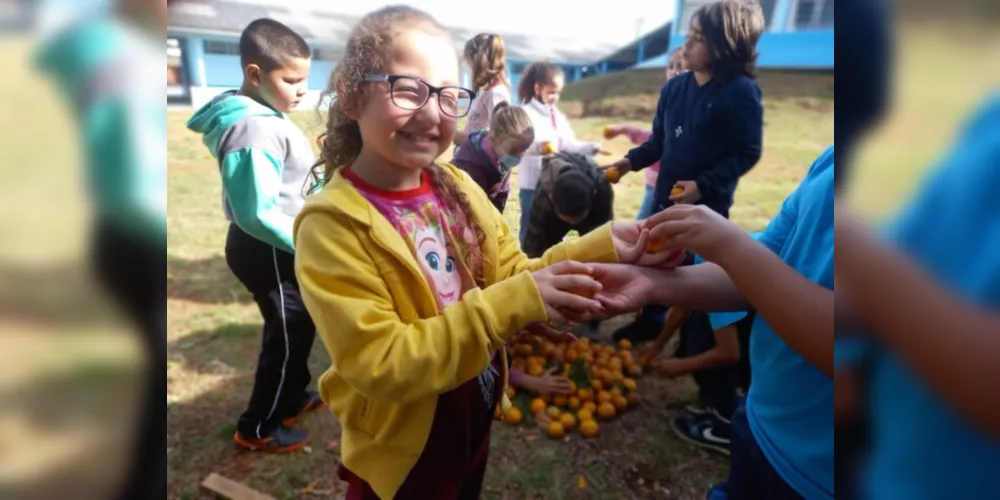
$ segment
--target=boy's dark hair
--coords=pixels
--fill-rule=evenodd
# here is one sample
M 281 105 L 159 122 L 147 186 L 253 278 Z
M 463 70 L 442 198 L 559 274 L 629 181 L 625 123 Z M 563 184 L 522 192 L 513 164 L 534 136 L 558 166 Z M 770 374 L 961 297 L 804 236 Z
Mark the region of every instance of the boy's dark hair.
M 564 74 L 563 70 L 559 67 L 547 61 L 540 61 L 532 63 L 525 69 L 520 78 L 517 91 L 518 99 L 522 104 L 530 102 L 535 96 L 535 92 L 534 88 L 536 84 L 546 85 L 554 82 L 555 78 Z
M 239 45 L 241 64 L 244 68 L 250 64 L 256 64 L 264 71 L 271 71 L 280 67 L 284 58 L 310 58 L 312 54 L 310 47 L 300 35 L 285 25 L 272 19 L 263 18 L 252 21 L 243 31 L 240 38 Z
M 764 28 L 764 18 L 762 9 L 758 3 L 748 0 L 720 0 L 703 6 L 694 13 L 694 18 L 698 20 L 709 56 L 709 68 L 713 76 L 725 80 L 742 74 L 750 78 L 756 78 L 756 63 L 758 56 L 756 45 Z
M 556 210 L 559 215 L 570 217 L 580 217 L 585 215 L 589 212 L 595 187 L 593 181 L 580 171 L 568 171 L 557 178 L 554 185 L 553 200 Z

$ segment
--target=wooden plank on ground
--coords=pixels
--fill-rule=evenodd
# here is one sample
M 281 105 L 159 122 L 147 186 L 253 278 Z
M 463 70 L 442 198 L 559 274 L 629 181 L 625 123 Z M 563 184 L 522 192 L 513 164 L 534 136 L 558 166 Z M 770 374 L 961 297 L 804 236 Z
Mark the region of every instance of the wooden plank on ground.
M 257 491 L 242 483 L 230 479 L 215 473 L 211 473 L 201 484 L 202 487 L 231 500 L 276 500 L 274 497 Z

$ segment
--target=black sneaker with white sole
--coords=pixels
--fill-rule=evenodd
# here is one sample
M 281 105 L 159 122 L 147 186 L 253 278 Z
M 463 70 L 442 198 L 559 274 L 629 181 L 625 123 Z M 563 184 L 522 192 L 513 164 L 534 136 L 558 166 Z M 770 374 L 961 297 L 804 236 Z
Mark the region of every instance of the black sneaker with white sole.
M 712 419 L 708 417 L 698 417 L 694 418 L 686 417 L 677 417 L 671 420 L 671 426 L 674 432 L 678 437 L 687 442 L 696 446 L 728 456 L 730 455 L 730 440 L 715 430 Z
M 708 414 L 708 408 L 699 404 L 690 404 L 686 406 L 685 405 L 684 410 L 688 413 L 695 416 L 703 416 Z

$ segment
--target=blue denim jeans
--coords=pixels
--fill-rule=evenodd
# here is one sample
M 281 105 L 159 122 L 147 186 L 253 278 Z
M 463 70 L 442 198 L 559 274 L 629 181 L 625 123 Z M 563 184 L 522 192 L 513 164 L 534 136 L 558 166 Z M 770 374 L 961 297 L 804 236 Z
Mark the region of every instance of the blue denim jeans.
M 648 184 L 646 184 L 642 201 L 636 217 L 637 220 L 642 220 L 647 218 L 653 214 L 656 202 L 655 195 L 655 187 Z
M 530 218 L 531 209 L 533 202 L 534 190 L 520 189 L 519 192 L 519 197 L 521 212 L 519 226 L 519 241 L 523 247 L 526 231 Z

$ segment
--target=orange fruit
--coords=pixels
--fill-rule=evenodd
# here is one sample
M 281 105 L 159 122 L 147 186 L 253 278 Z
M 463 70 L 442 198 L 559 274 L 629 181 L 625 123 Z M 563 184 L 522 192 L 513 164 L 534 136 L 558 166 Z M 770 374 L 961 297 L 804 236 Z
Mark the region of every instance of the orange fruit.
M 611 401 L 612 397 L 610 393 L 602 390 L 597 395 L 597 402 L 600 404 L 607 403 Z
M 593 390 L 600 391 L 603 389 L 602 384 L 600 380 L 594 380 L 590 382 L 593 389 Z
M 594 402 L 590 401 L 592 402 L 588 402 L 584 403 L 581 407 L 581 410 L 586 410 L 590 412 L 592 414 L 596 413 L 597 409 L 597 405 Z
M 549 406 L 547 410 L 547 414 L 554 419 L 558 419 L 559 418 L 561 414 L 561 410 L 557 407 L 553 406 Z
M 663 246 L 666 241 L 662 238 L 655 238 L 647 241 L 646 251 L 649 253 L 658 253 L 663 251 Z
M 564 429 L 568 431 L 573 429 L 576 424 L 576 419 L 572 413 L 563 413 L 560 417 L 560 421 L 562 424 Z
M 611 394 L 612 398 L 612 403 L 614 399 L 615 398 L 623 395 L 622 390 L 618 387 L 616 386 L 611 388 L 612 389 L 608 392 Z
M 580 421 L 580 433 L 585 437 L 590 438 L 594 437 L 598 434 L 599 430 L 599 426 L 597 422 L 591 419 Z
M 556 149 L 550 141 L 543 141 L 540 146 L 541 153 L 544 155 L 547 154 L 551 154 L 556 152 Z
M 618 395 L 612 398 L 612 403 L 618 411 L 623 411 L 629 408 L 629 402 L 623 395 Z
M 637 384 L 635 380 L 631 378 L 625 378 L 623 381 L 623 385 L 627 391 L 634 392 L 637 388 Z
M 592 401 L 594 397 L 593 389 L 589 388 L 582 388 L 578 390 L 578 395 L 582 403 L 586 403 Z
M 553 404 L 556 406 L 563 407 L 568 404 L 568 399 L 566 395 L 562 394 L 558 394 L 553 396 Z
M 631 342 L 627 339 L 620 339 L 618 343 L 618 348 L 624 350 L 628 350 L 632 348 L 632 346 Z
M 528 374 L 532 376 L 538 377 L 543 375 L 545 371 L 544 367 L 539 364 L 531 363 L 528 367 Z
M 675 196 L 684 193 L 684 188 L 680 186 L 675 186 L 671 189 L 670 194 L 670 196 Z
M 547 431 L 549 436 L 553 438 L 557 439 L 561 438 L 565 436 L 565 430 L 562 421 L 554 420 L 547 425 Z
M 534 398 L 531 403 L 531 413 L 536 414 L 544 411 L 546 407 L 546 403 L 543 399 L 539 398 Z
M 508 398 L 512 399 L 514 398 L 516 394 L 516 390 L 512 387 L 508 387 L 506 390 L 506 394 Z
M 615 406 L 610 402 L 604 402 L 599 405 L 597 414 L 601 419 L 605 420 L 609 420 L 615 417 L 616 411 Z
M 571 380 L 570 379 L 569 385 L 570 383 L 570 389 L 571 393 L 576 393 L 577 389 L 577 386 L 575 382 Z
M 571 363 L 579 357 L 579 353 L 576 349 L 571 347 L 565 351 L 564 360 L 567 362 Z
M 609 368 L 613 371 L 621 371 L 623 363 L 621 358 L 614 357 L 609 362 Z
M 580 399 L 576 396 L 571 396 L 568 401 L 568 407 L 575 410 L 575 409 L 579 409 L 581 407 L 581 403 Z
M 604 171 L 604 176 L 607 181 L 612 184 L 616 184 L 620 179 L 621 176 L 617 168 L 609 168 Z
M 507 410 L 504 416 L 503 420 L 507 423 L 511 425 L 518 425 L 522 422 L 523 416 L 521 411 L 517 406 L 513 406 Z
M 578 411 L 577 416 L 578 419 L 581 423 L 585 421 L 593 418 L 593 413 L 590 409 L 583 408 Z

